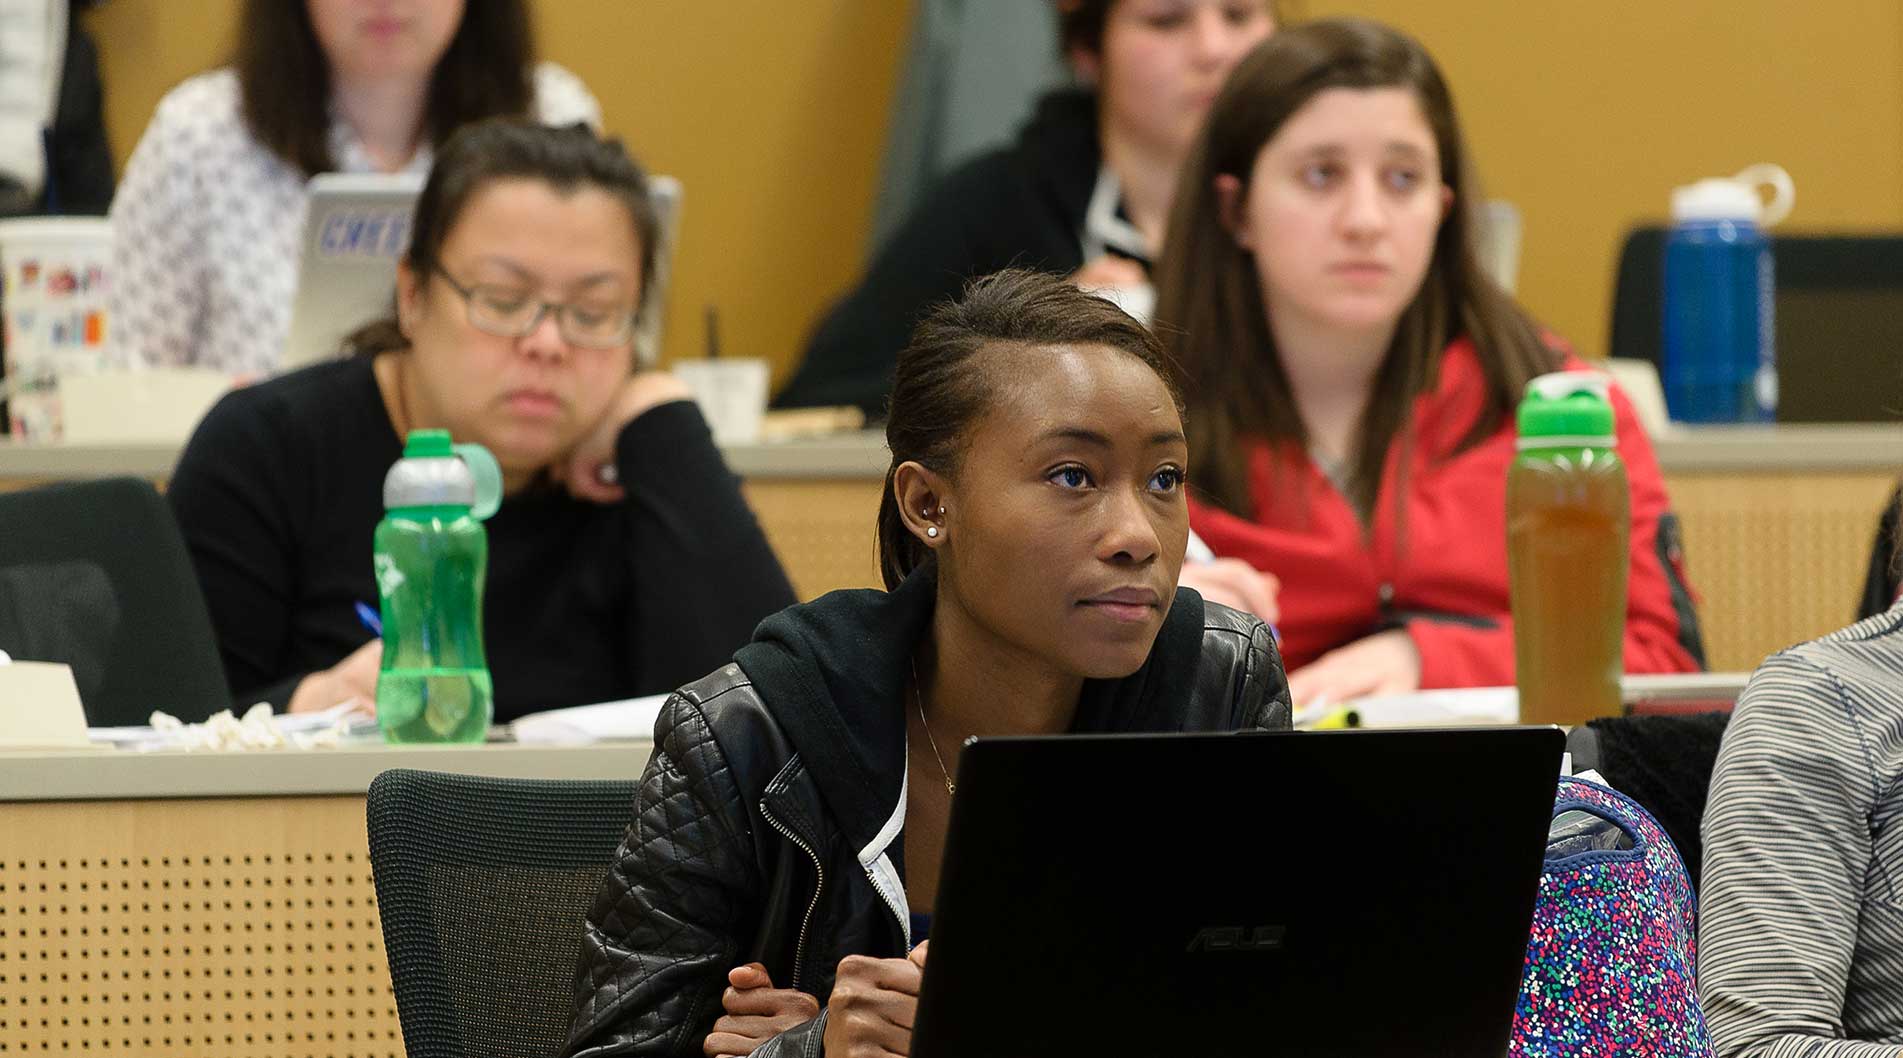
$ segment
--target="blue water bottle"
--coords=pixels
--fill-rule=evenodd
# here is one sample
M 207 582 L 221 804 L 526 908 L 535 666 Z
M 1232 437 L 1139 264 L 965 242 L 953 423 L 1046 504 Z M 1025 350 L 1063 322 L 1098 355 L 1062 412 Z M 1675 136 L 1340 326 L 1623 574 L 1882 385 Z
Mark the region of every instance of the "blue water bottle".
M 1788 214 L 1795 191 L 1788 173 L 1774 165 L 1756 165 L 1731 178 L 1706 179 L 1674 190 L 1672 197 L 1673 224 L 1664 253 L 1662 382 L 1671 419 L 1692 423 L 1772 421 L 1778 404 L 1774 338 L 1774 268 L 1770 245 L 1762 231 Z M 1770 185 L 1774 195 L 1767 205 L 1757 192 L 1758 185 Z

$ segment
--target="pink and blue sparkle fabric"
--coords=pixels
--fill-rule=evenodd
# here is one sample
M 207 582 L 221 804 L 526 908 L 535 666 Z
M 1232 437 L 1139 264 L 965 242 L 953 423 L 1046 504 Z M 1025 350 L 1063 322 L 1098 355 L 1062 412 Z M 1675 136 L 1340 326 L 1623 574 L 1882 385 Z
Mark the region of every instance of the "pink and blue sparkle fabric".
M 1607 788 L 1583 780 L 1560 779 L 1554 814 L 1577 808 L 1598 814 L 1621 826 L 1634 839 L 1631 849 L 1594 851 L 1547 862 L 1541 877 L 1509 1052 L 1510 1058 L 1570 1058 L 1643 1056 L 1661 1058 L 1709 1058 L 1714 1054 L 1696 994 L 1696 900 L 1680 855 L 1658 824 L 1635 802 Z

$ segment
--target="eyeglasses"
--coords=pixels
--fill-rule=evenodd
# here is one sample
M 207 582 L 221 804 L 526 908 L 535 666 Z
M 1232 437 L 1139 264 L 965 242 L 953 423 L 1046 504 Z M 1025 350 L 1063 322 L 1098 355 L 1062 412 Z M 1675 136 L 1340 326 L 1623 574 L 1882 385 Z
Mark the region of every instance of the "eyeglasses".
M 612 349 L 628 343 L 634 334 L 637 312 L 634 306 L 601 307 L 534 299 L 515 289 L 484 284 L 462 285 L 439 264 L 432 268 L 465 300 L 469 325 L 485 333 L 499 337 L 520 338 L 533 332 L 547 314 L 554 314 L 561 337 L 573 345 L 594 349 Z

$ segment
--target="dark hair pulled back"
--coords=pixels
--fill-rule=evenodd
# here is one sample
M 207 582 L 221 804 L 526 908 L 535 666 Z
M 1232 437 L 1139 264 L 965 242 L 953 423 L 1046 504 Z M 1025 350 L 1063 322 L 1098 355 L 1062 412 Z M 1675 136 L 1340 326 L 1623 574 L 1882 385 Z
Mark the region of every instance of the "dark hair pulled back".
M 1155 373 L 1181 407 L 1162 347 L 1150 330 L 1107 300 L 1055 276 L 1015 269 L 972 280 L 958 299 L 934 306 L 920 322 L 898 359 L 886 425 L 886 438 L 891 454 L 876 528 L 882 580 L 889 591 L 931 558 L 931 551 L 906 528 L 893 487 L 897 468 L 909 460 L 947 478 L 954 477 L 974 426 L 999 396 L 998 372 L 978 361 L 983 352 L 1001 347 L 1034 348 L 1091 345 L 1107 346 L 1137 358 Z

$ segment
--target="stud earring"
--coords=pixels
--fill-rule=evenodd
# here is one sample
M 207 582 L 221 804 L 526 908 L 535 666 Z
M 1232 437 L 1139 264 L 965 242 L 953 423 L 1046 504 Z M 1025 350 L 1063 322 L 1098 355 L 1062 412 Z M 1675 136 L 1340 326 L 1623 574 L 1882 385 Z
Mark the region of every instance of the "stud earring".
M 921 509 L 921 515 L 927 518 L 931 517 L 932 513 L 930 507 Z
M 936 538 L 939 534 L 939 529 L 935 525 L 927 528 L 927 537 Z

